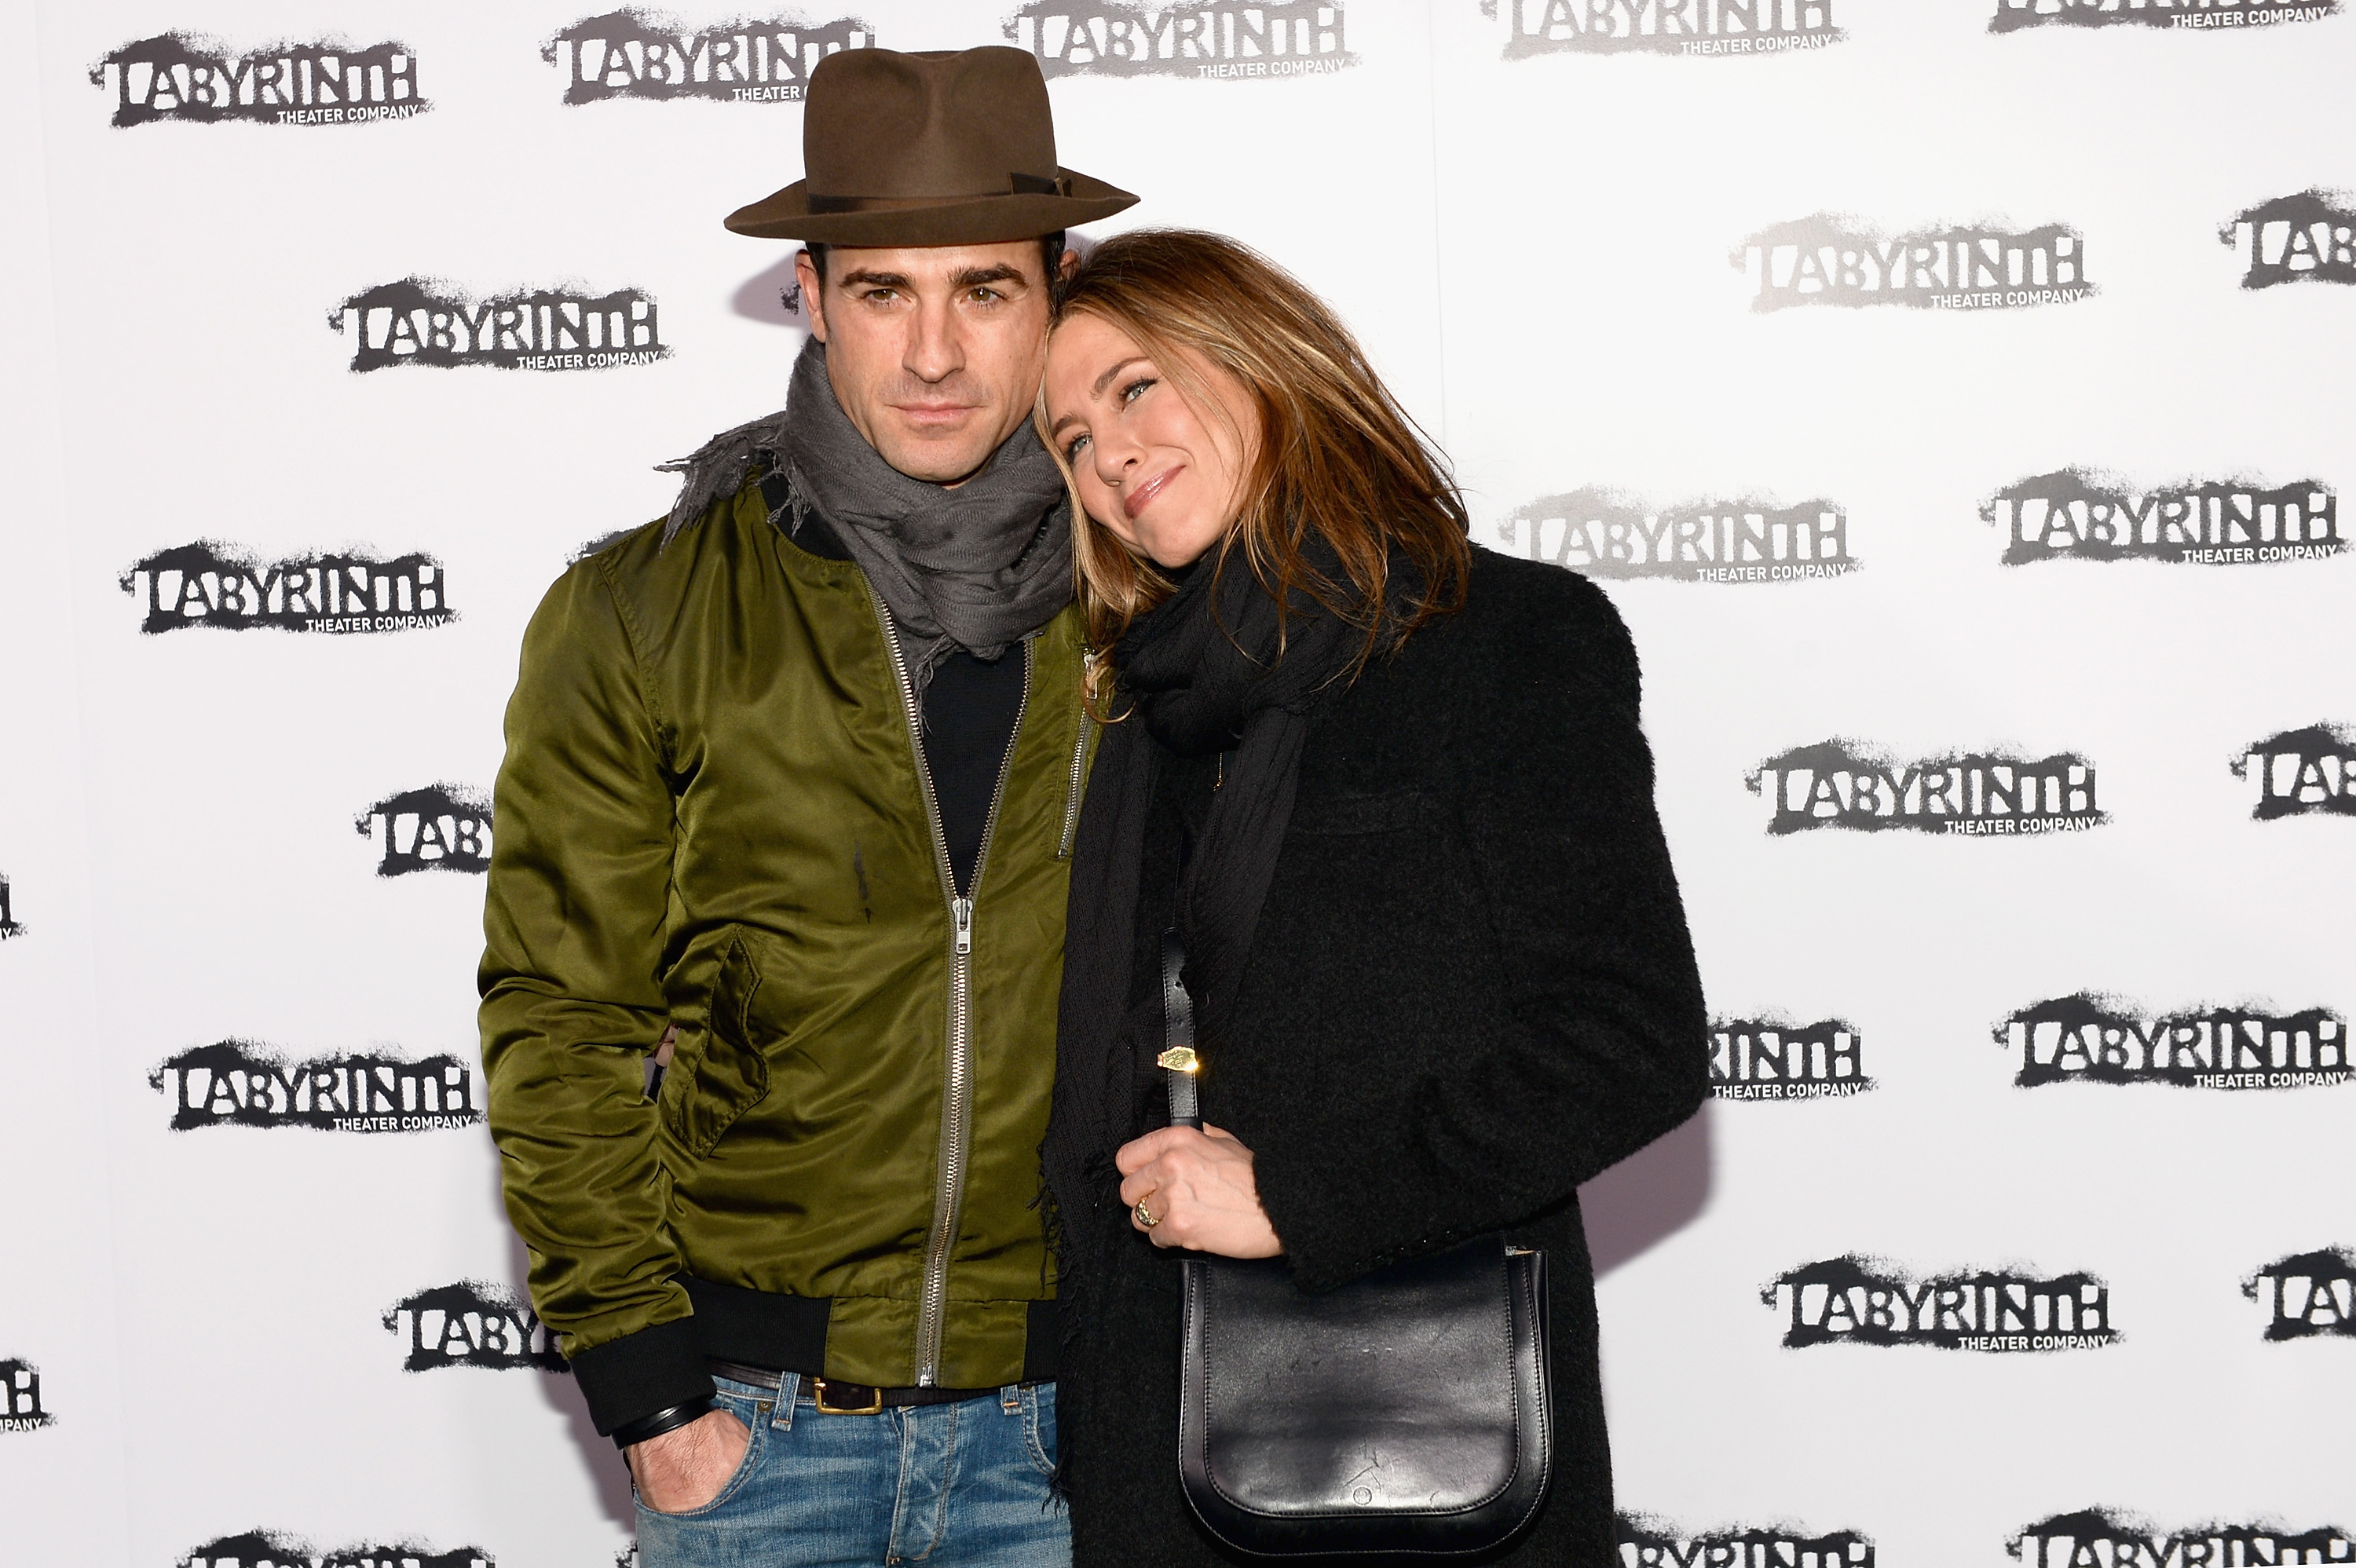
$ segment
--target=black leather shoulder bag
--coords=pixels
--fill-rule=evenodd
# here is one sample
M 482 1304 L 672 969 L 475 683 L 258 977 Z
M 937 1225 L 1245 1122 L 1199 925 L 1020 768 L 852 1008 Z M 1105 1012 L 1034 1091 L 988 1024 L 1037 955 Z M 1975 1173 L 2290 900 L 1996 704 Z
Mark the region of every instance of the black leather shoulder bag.
M 1184 1262 L 1179 1467 L 1184 1494 L 1202 1524 L 1231 1548 L 1260 1554 L 1398 1552 L 1451 1555 L 1480 1552 L 1503 1543 L 1536 1514 L 1551 1474 L 1552 1439 L 1544 1254 L 1490 1237 L 1380 1269 L 1332 1291 L 1310 1296 L 1295 1287 L 1288 1263 L 1190 1255 Z M 1199 1127 L 1192 1004 L 1180 976 L 1183 955 L 1174 932 L 1163 938 L 1162 975 L 1172 1125 Z

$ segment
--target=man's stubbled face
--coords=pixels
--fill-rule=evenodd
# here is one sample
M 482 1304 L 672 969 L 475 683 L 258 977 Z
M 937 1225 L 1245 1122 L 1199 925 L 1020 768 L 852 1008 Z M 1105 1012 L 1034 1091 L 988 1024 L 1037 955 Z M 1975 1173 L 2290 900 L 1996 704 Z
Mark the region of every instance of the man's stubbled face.
M 915 478 L 953 485 L 973 474 L 1031 414 L 1044 370 L 1050 294 L 1039 241 L 1027 240 L 991 245 L 884 249 L 830 247 L 827 277 L 821 284 L 808 251 L 798 257 L 797 270 L 817 336 L 827 345 L 829 372 L 835 396 L 854 426 L 894 468 Z

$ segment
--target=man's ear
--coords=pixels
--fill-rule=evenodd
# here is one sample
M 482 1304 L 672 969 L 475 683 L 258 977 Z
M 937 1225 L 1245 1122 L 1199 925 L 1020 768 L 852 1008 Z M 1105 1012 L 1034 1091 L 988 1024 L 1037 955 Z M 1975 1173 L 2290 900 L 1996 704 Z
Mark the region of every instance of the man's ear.
M 811 325 L 812 333 L 821 344 L 827 342 L 827 331 L 823 315 L 823 286 L 808 250 L 798 251 L 795 260 L 795 268 L 801 305 Z
M 1058 266 L 1058 280 L 1066 283 L 1076 270 L 1080 259 L 1076 250 L 1067 248 L 1062 254 Z

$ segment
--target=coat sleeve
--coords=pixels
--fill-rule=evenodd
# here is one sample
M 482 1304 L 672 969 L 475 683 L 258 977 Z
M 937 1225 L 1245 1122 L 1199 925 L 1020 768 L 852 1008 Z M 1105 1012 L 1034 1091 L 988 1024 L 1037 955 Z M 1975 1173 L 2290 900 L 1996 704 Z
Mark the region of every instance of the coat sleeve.
M 711 1391 L 682 1289 L 670 1281 L 680 1263 L 667 1219 L 669 1179 L 658 1153 L 656 1107 L 644 1095 L 645 1061 L 669 1021 L 660 972 L 672 867 L 673 814 L 659 732 L 620 602 L 593 557 L 557 582 L 531 620 L 505 724 L 507 749 L 496 788 L 479 1008 L 490 1129 L 498 1146 L 506 1210 L 528 1248 L 534 1308 L 557 1331 L 601 1433 Z
M 1483 1049 L 1433 1063 L 1410 1083 L 1407 1102 L 1366 1109 L 1378 1136 L 1327 1139 L 1312 1188 L 1264 1196 L 1303 1287 L 1322 1289 L 1392 1262 L 1526 1220 L 1568 1200 L 1579 1186 L 1687 1119 L 1708 1094 L 1708 1020 L 1681 900 L 1653 800 L 1654 766 L 1639 721 L 1638 665 L 1628 635 L 1603 594 L 1581 579 L 1564 574 L 1515 607 L 1512 643 L 1469 667 L 1454 708 L 1454 785 L 1478 907 L 1501 983 Z

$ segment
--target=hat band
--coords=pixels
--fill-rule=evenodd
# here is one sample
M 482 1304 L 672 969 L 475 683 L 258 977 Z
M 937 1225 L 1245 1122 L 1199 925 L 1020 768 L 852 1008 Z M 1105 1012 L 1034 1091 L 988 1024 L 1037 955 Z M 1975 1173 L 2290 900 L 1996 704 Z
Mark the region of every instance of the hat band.
M 806 197 L 808 210 L 814 215 L 916 209 L 959 202 L 986 200 L 1012 195 L 1033 195 L 1069 196 L 1069 180 L 1016 173 L 1009 176 L 1010 189 L 966 194 L 906 197 L 870 197 L 830 196 L 810 192 Z

